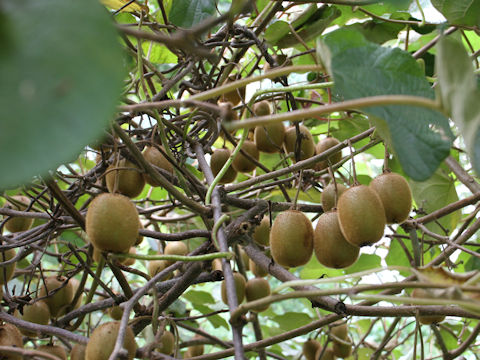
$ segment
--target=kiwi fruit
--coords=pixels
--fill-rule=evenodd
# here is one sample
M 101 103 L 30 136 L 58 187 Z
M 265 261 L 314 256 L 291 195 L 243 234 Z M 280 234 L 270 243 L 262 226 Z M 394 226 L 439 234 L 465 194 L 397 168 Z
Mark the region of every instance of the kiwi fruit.
M 200 345 L 193 345 L 188 347 L 187 351 L 186 356 L 188 352 L 188 357 L 191 357 L 200 356 L 204 354 L 204 345 L 202 344 L 198 344 Z M 193 339 L 204 339 L 203 337 L 197 334 Z
M 136 246 L 142 243 L 144 238 L 144 236 L 139 233 L 136 239 L 136 241 L 134 245 Z M 144 227 L 140 220 L 139 223 L 139 230 L 143 230 L 144 228 Z
M 374 178 L 369 186 L 377 193 L 381 200 L 384 208 L 387 222 L 387 224 L 402 223 L 408 218 L 412 205 L 412 193 L 409 185 L 405 178 L 398 174 L 394 173 L 385 173 Z
M 12 217 L 5 223 L 5 228 L 12 233 L 29 230 L 32 225 L 34 220 L 33 218 L 19 217 Z M 31 202 L 30 198 L 26 196 L 19 195 L 11 196 L 12 201 L 7 201 L 5 206 L 13 210 L 20 211 L 25 211 Z
M 318 142 L 316 146 L 316 154 L 320 154 L 337 145 L 341 143 L 339 140 L 333 137 L 327 137 Z M 342 159 L 342 155 L 341 151 L 338 151 L 331 155 L 328 159 L 320 161 L 316 164 L 315 170 L 319 171 L 323 170 L 329 167 L 329 161 L 332 165 L 338 162 Z
M 22 310 L 23 316 L 17 308 L 15 311 L 15 316 L 20 319 L 33 323 L 42 325 L 46 325 L 49 323 L 51 315 L 50 310 L 47 304 L 43 301 L 38 301 L 31 304 L 24 305 Z M 20 328 L 20 332 L 25 336 L 34 337 L 38 336 L 38 332 L 31 331 L 26 329 Z
M 324 213 L 319 217 L 315 230 L 314 237 L 314 248 L 315 254 L 319 262 L 326 267 L 335 268 L 345 268 L 355 263 L 359 255 L 359 247 L 353 245 L 347 242 L 340 229 L 338 219 L 338 215 L 336 211 Z
M 337 322 L 333 323 L 329 333 L 336 337 L 343 340 L 347 340 L 348 338 L 348 326 L 346 322 L 341 323 Z M 335 341 L 335 339 L 332 340 Z
M 348 189 L 340 196 L 337 207 L 338 211 L 338 218 L 341 231 L 347 241 L 355 246 L 361 247 L 375 243 L 381 239 L 383 235 L 386 222 L 385 212 L 381 201 L 378 195 L 370 187 L 363 185 L 358 185 Z
M 304 160 L 314 155 L 315 151 L 315 145 L 313 137 L 307 127 L 300 125 L 299 127 L 301 139 L 300 148 L 300 158 L 297 160 Z M 284 143 L 285 149 L 287 153 L 295 153 L 297 139 L 296 126 L 291 126 L 286 130 L 285 134 Z
M 38 347 L 37 350 L 46 353 L 53 355 L 63 360 L 67 360 L 67 354 L 65 348 L 61 346 L 48 344 L 50 345 L 43 345 Z
M 265 116 L 270 115 L 272 111 L 271 108 L 270 103 L 266 100 L 262 100 L 262 101 L 255 103 L 252 108 L 254 114 L 259 117 L 261 116 Z
M 341 194 L 347 190 L 347 188 L 345 185 L 336 183 L 337 193 L 335 190 L 335 184 L 331 183 L 325 187 L 322 193 L 321 197 L 322 207 L 324 212 L 327 212 L 335 208 L 339 198 Z
M 180 241 L 170 241 L 172 242 L 167 242 L 167 243 L 164 250 L 164 254 L 167 255 L 177 255 L 184 256 L 188 254 L 188 248 L 186 244 L 184 242 Z M 166 260 L 166 264 L 170 265 L 176 262 L 174 261 Z
M 15 268 L 16 268 L 16 263 L 14 262 L 2 267 L 0 267 L 0 285 L 7 283 L 13 276 Z M 6 249 L 8 250 L 0 251 L 0 263 L 8 261 L 15 257 L 16 253 L 15 249 Z
M 249 261 L 250 259 L 247 254 L 243 248 L 244 247 L 239 247 L 239 253 L 241 257 L 242 261 L 245 271 L 249 271 L 250 270 L 249 265 Z
M 233 167 L 237 172 L 246 173 L 253 171 L 256 167 L 256 164 L 250 160 L 240 152 L 235 158 L 232 164 Z M 242 146 L 242 150 L 248 154 L 253 158 L 258 161 L 259 159 L 259 153 L 257 147 L 254 142 L 249 140 L 245 140 Z
M 233 274 L 236 292 L 237 299 L 239 304 L 243 302 L 245 294 L 245 290 L 246 282 L 245 277 L 241 274 L 237 272 L 234 272 Z M 227 306 L 228 304 L 226 282 L 224 279 L 221 284 L 221 294 L 222 300 Z
M 123 315 L 123 309 L 118 305 L 108 308 L 108 315 L 114 320 L 120 321 Z
M 335 359 L 335 355 L 332 348 L 326 348 L 322 355 L 322 349 L 324 349 L 320 346 L 317 350 L 317 351 L 315 355 L 315 360 L 333 360 Z
M 86 356 L 86 345 L 80 344 L 75 344 L 72 348 L 70 354 L 70 360 L 85 360 Z
M 0 325 L 0 346 L 9 346 L 14 347 L 23 348 L 23 341 L 22 336 L 20 332 L 17 327 L 13 325 L 8 323 L 4 323 L 3 325 Z M 17 354 L 10 354 L 5 356 L 1 357 L 2 359 L 9 360 L 22 360 L 24 356 Z
M 443 321 L 446 317 L 443 315 L 420 315 L 419 314 L 418 319 L 421 324 L 428 325 L 435 323 L 439 323 Z M 416 288 L 411 292 L 411 297 L 416 298 L 432 298 L 435 296 L 428 291 L 428 290 L 421 288 Z
M 121 260 L 120 263 L 125 266 L 131 266 L 135 263 L 136 259 L 134 258 L 125 258 Z M 131 254 L 136 254 L 136 248 L 132 246 L 129 251 L 128 253 Z
M 95 198 L 91 203 L 86 214 L 86 231 L 89 238 L 93 245 L 98 249 L 102 251 L 123 252 L 128 252 L 137 240 L 139 227 L 139 220 L 138 213 L 134 204 L 128 197 L 118 194 L 103 193 Z
M 165 330 L 162 334 L 159 339 L 159 341 L 156 346 L 156 350 L 161 353 L 164 354 L 169 355 L 173 353 L 174 352 L 175 344 L 175 339 L 174 334 L 169 331 Z
M 233 106 L 235 106 L 242 102 L 243 99 L 245 99 L 246 89 L 244 85 L 243 87 L 241 87 L 225 93 L 221 96 L 221 101 L 224 102 L 229 102 L 233 104 Z M 224 83 L 226 84 L 232 82 L 236 80 L 235 76 L 229 76 L 228 80 Z
M 253 240 L 258 244 L 264 246 L 268 246 L 269 244 L 270 228 L 270 217 L 268 216 L 264 216 L 261 221 L 259 225 L 255 228 L 253 235 Z
M 225 148 L 220 149 L 215 149 L 211 156 L 210 163 L 211 168 L 214 176 L 218 176 L 217 175 L 228 160 L 230 158 L 231 154 L 230 150 Z M 220 183 L 223 184 L 229 183 L 234 181 L 237 175 L 237 171 L 231 166 L 230 166 L 224 175 L 220 180 Z
M 120 322 L 116 321 L 104 323 L 96 327 L 94 331 L 91 334 L 86 347 L 86 353 L 85 360 L 108 360 L 114 348 L 120 326 Z M 137 347 L 135 340 L 135 336 L 131 328 L 127 325 L 123 347 L 128 351 L 128 360 L 132 360 L 135 355 Z
M 150 260 L 148 263 L 147 267 L 150 277 L 153 277 L 161 271 L 165 269 L 165 268 L 169 266 L 168 262 L 165 260 Z M 171 278 L 172 277 L 172 273 L 170 273 L 167 277 L 163 278 L 166 280 Z
M 147 146 L 143 152 L 143 156 L 149 163 L 170 173 L 174 172 L 173 166 L 161 152 L 156 147 L 152 146 Z M 160 184 L 156 182 L 152 179 L 150 175 L 144 173 L 144 178 L 147 183 L 152 186 L 160 186 Z
M 255 127 L 254 134 L 254 141 L 256 145 L 258 150 L 267 153 L 276 153 L 280 151 L 285 137 L 285 128 L 282 122 L 276 122 L 271 124 L 265 125 L 260 125 Z
M 314 231 L 310 220 L 301 212 L 297 210 L 287 210 L 277 215 L 273 223 L 270 233 L 270 246 L 271 254 L 276 263 L 283 266 L 290 267 L 296 267 L 306 264 L 311 258 L 313 251 L 313 245 Z
M 223 272 L 223 269 L 221 259 L 217 258 L 213 260 L 212 261 L 212 271 L 219 271 Z
M 346 344 L 335 341 L 333 341 L 333 345 L 332 350 L 335 356 L 342 358 L 346 358 L 350 356 L 352 352 L 352 347 L 351 340 L 347 335 L 347 339 L 343 339 L 351 344 Z
M 251 259 L 249 259 L 249 269 L 255 276 L 256 277 L 260 277 L 260 278 L 264 277 L 268 275 L 268 271 L 262 267 L 258 265 Z
M 70 280 L 70 281 L 65 277 L 50 276 L 44 279 L 44 283 L 40 289 L 39 294 L 40 298 L 46 297 L 43 301 L 48 305 L 51 317 L 55 318 L 62 315 L 66 309 L 71 303 L 75 294 L 74 282 Z
M 125 159 L 121 159 L 118 163 L 118 167 L 114 164 L 108 167 L 105 177 L 107 187 L 110 193 L 113 193 L 115 189 L 115 184 L 117 185 L 116 190 L 119 193 L 132 198 L 137 197 L 142 191 L 145 185 L 145 180 L 143 175 L 135 164 Z
M 303 344 L 302 348 L 302 352 L 306 359 L 309 360 L 315 360 L 315 355 L 318 349 L 322 347 L 319 341 L 314 339 L 309 339 Z
M 235 121 L 239 119 L 238 114 L 235 110 L 233 110 L 234 105 L 230 102 L 218 102 L 218 105 L 221 109 L 223 119 L 228 122 Z M 232 134 L 236 131 L 232 131 L 234 132 L 229 132 Z
M 269 282 L 264 278 L 260 277 L 256 277 L 248 280 L 245 286 L 245 294 L 247 301 L 252 301 L 260 299 L 269 296 L 271 293 Z M 269 308 L 269 304 L 267 304 L 262 306 L 258 306 L 250 310 L 256 312 L 261 312 L 266 310 Z

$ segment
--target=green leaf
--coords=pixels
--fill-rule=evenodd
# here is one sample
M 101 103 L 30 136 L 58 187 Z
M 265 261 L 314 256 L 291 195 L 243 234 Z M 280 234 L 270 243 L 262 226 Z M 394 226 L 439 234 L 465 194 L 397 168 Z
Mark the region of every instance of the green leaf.
M 459 199 L 456 190 L 454 180 L 440 170 L 439 170 L 430 178 L 423 182 L 409 181 L 413 197 L 416 203 L 417 207 L 422 209 L 428 214 L 456 201 Z M 451 231 L 455 229 L 460 219 L 460 213 L 458 210 L 441 218 L 438 221 L 442 227 Z M 444 232 L 439 225 L 434 222 L 431 222 L 426 225 L 428 229 L 441 235 L 445 235 Z
M 395 23 L 380 21 L 376 19 L 360 23 L 357 23 L 344 27 L 359 32 L 364 35 L 366 39 L 372 42 L 380 44 L 384 43 L 389 40 L 396 39 L 399 33 L 406 25 Z
M 476 271 L 480 270 L 480 258 L 478 257 L 469 255 L 468 259 L 465 264 L 465 271 Z M 475 252 L 480 253 L 479 249 Z
M 277 323 L 281 329 L 285 332 L 308 324 L 312 322 L 312 318 L 308 315 L 304 313 L 292 312 L 287 312 L 287 313 L 273 317 L 271 320 Z
M 123 53 L 118 41 L 116 32 L 108 13 L 97 0 L 87 0 L 80 2 L 59 0 L 31 1 L 4 0 L 1 8 L 3 21 L 7 30 L 1 34 L 2 50 L 0 54 L 0 143 L 0 153 L 9 155 L 0 158 L 0 188 L 10 187 L 29 180 L 35 175 L 41 174 L 75 158 L 85 145 L 96 138 L 112 118 L 120 93 L 124 74 Z
M 359 272 L 379 267 L 381 267 L 381 259 L 378 255 L 372 254 L 361 254 L 359 258 L 356 263 L 355 263 L 351 266 L 345 269 L 345 273 L 348 274 Z
M 213 15 L 215 11 L 215 0 L 197 0 L 193 1 L 189 0 L 173 0 L 172 5 L 169 16 L 169 21 L 175 25 L 179 27 L 186 28 L 190 28 L 207 18 Z
M 318 47 L 319 54 L 335 81 L 335 89 L 341 97 L 346 100 L 379 95 L 411 95 L 433 99 L 434 94 L 420 67 L 411 55 L 397 48 L 387 48 L 368 42 L 360 33 L 346 29 L 340 29 L 325 36 L 324 40 L 319 42 Z M 364 109 L 401 163 L 405 173 L 415 180 L 421 181 L 430 177 L 449 153 L 453 137 L 446 117 L 439 113 L 429 109 L 404 105 L 391 105 L 371 107 Z
M 434 7 L 445 16 L 445 17 L 450 23 L 458 25 L 464 25 L 471 26 L 480 25 L 480 0 L 432 0 L 431 2 Z
M 196 290 L 190 290 L 182 295 L 182 296 L 193 304 L 197 305 L 198 303 L 205 304 L 207 303 L 214 304 L 217 302 L 215 300 L 209 292 Z
M 436 63 L 439 85 L 437 94 L 438 94 L 444 107 L 451 115 L 451 117 L 460 130 L 465 140 L 467 151 L 470 155 L 471 161 L 477 173 L 480 175 L 480 103 L 478 100 L 480 97 L 480 91 L 477 86 L 477 82 L 473 66 L 471 60 L 464 47 L 461 43 L 450 37 L 444 37 L 439 41 Z
M 410 262 L 398 240 L 392 239 L 389 247 L 389 251 L 385 259 L 388 266 L 403 266 L 407 267 L 411 266 Z M 408 240 L 404 241 L 406 247 L 411 251 L 411 241 Z
M 281 39 L 290 32 L 290 29 L 287 22 L 281 20 L 273 22 L 271 25 L 270 24 L 267 28 L 264 35 L 265 39 L 271 44 L 274 45 Z
M 227 330 L 229 330 L 229 325 L 227 321 L 220 316 L 220 315 L 217 314 L 212 316 L 208 316 L 207 319 L 215 328 L 222 327 L 226 329 Z M 195 309 L 204 315 L 206 315 L 212 313 L 213 311 L 212 309 L 206 306 L 198 304 L 195 304 Z

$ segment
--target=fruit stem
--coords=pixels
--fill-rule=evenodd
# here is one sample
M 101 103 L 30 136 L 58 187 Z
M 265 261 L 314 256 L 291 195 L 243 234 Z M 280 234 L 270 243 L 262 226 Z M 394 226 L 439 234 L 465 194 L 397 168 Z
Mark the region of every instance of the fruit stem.
M 223 223 L 230 219 L 230 216 L 226 214 L 223 214 L 215 223 L 212 230 L 212 241 L 217 249 L 218 250 L 219 249 L 219 245 L 217 239 L 217 233 L 219 229 Z M 230 254 L 232 253 L 228 253 L 226 254 Z

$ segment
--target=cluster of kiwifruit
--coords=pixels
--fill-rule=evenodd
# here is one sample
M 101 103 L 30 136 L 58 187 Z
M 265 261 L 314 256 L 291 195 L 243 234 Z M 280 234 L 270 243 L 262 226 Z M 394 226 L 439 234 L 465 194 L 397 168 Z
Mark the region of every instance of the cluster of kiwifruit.
M 330 329 L 330 335 L 333 345 L 324 349 L 319 341 L 315 339 L 310 339 L 305 342 L 302 347 L 302 352 L 307 360 L 332 360 L 337 357 L 342 358 L 346 358 L 350 356 L 352 352 L 352 343 L 351 339 L 348 335 L 348 327 L 346 323 L 334 323 Z

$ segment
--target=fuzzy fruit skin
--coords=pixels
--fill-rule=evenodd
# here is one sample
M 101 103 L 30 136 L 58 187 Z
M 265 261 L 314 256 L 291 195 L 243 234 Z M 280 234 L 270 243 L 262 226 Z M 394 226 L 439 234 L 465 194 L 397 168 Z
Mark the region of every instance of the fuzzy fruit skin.
M 301 136 L 302 136 L 300 147 L 300 156 L 299 160 L 304 160 L 314 155 L 315 151 L 315 145 L 313 137 L 308 129 L 305 126 L 301 125 L 299 127 Z M 284 142 L 286 153 L 294 153 L 297 139 L 296 129 L 295 126 L 291 126 L 286 130 Z
M 256 168 L 256 164 L 248 159 L 248 158 L 241 153 L 239 153 L 235 158 L 232 164 L 233 168 L 238 172 L 244 173 L 248 173 L 252 171 Z M 249 140 L 245 140 L 242 147 L 242 151 L 244 151 L 250 155 L 253 158 L 258 161 L 259 159 L 259 152 L 254 142 Z
M 116 305 L 118 306 L 114 306 L 108 309 L 108 315 L 114 320 L 120 321 L 123 315 L 123 310 L 120 306 Z
M 86 356 L 86 346 L 82 344 L 75 344 L 72 348 L 71 352 L 70 353 L 70 360 L 85 360 Z
M 394 173 L 386 173 L 381 175 L 380 175 L 373 179 L 369 186 L 379 195 L 385 210 L 386 219 L 388 224 L 399 223 L 403 223 L 409 216 L 412 205 L 412 195 L 410 187 L 407 181 L 401 175 Z
M 44 297 L 50 294 L 47 298 L 42 300 L 48 305 L 50 312 L 51 317 L 55 318 L 62 315 L 67 306 L 70 306 L 75 294 L 74 282 L 71 279 L 64 287 L 64 283 L 68 280 L 64 277 L 51 276 L 46 278 L 45 279 L 45 284 L 41 288 L 39 293 L 39 297 Z M 57 292 L 56 289 L 60 289 Z
M 445 318 L 445 316 L 441 315 L 419 315 L 418 318 L 420 323 L 426 325 L 430 325 L 430 324 L 442 322 Z M 411 297 L 416 298 L 431 298 L 432 296 L 429 292 L 424 289 L 420 288 L 416 288 L 411 292 Z
M 352 345 L 348 345 L 333 341 L 333 345 L 332 349 L 335 356 L 342 358 L 346 358 L 350 356 L 352 352 Z M 346 341 L 350 341 L 351 343 L 351 339 L 347 337 Z
M 331 334 L 343 340 L 347 340 L 348 338 L 348 327 L 347 323 L 343 323 L 339 324 L 337 321 L 336 323 L 333 323 L 330 332 Z
M 128 197 L 118 194 L 113 194 L 105 193 L 96 197 L 91 203 L 88 209 L 86 217 L 86 231 L 89 238 L 93 245 L 101 251 L 126 252 L 134 245 L 138 237 L 139 223 L 138 213 L 134 204 Z
M 306 359 L 309 360 L 315 360 L 315 356 L 318 349 L 322 347 L 319 341 L 314 339 L 309 339 L 303 344 L 302 348 L 302 352 Z
M 5 227 L 8 231 L 12 233 L 17 232 L 29 230 L 32 225 L 34 220 L 33 218 L 19 217 L 14 217 L 5 222 Z M 11 197 L 23 205 L 11 202 L 7 202 L 4 206 L 14 210 L 21 211 L 25 211 L 30 203 L 31 201 L 29 197 L 21 195 L 16 195 Z
M 276 153 L 280 151 L 285 137 L 285 128 L 283 123 L 280 122 L 269 125 L 262 125 L 255 127 L 254 134 L 254 140 L 258 150 L 267 153 Z
M 131 266 L 135 263 L 136 259 L 134 258 L 125 258 L 121 260 L 120 263 L 125 266 Z M 131 247 L 128 253 L 131 254 L 136 254 L 136 249 L 135 247 Z
M 113 193 L 115 186 L 115 181 L 118 181 L 116 190 L 120 193 L 131 198 L 137 197 L 142 191 L 145 185 L 145 180 L 141 172 L 134 169 L 139 169 L 136 165 L 125 159 L 121 159 L 118 163 L 118 166 L 112 165 L 107 168 L 106 182 L 109 192 Z M 127 169 L 114 170 L 117 168 L 129 168 Z
M 152 277 L 154 276 L 164 269 L 169 266 L 166 260 L 150 260 L 147 267 L 149 275 Z M 170 273 L 166 278 L 165 276 L 164 280 L 168 280 L 172 277 L 172 273 Z
M 255 228 L 253 235 L 253 240 L 258 244 L 263 246 L 267 246 L 269 245 L 270 225 L 270 220 L 269 216 L 264 216 L 261 221 L 259 225 Z
M 249 271 L 250 269 L 250 263 L 249 261 L 250 259 L 247 254 L 243 248 L 244 247 L 239 247 L 239 253 L 242 260 L 243 266 L 244 264 L 245 271 Z
M 317 351 L 315 355 L 315 360 L 334 360 L 335 358 L 335 356 L 332 348 L 327 348 L 321 357 L 320 356 L 322 353 L 322 347 L 319 347 L 319 349 L 317 349 Z
M 221 97 L 221 101 L 226 102 L 230 102 L 234 106 L 239 104 L 242 100 L 243 99 L 245 99 L 246 91 L 246 87 L 244 86 L 233 90 L 229 92 L 224 93 Z M 227 84 L 233 82 L 237 80 L 235 76 L 233 75 L 228 77 L 228 80 L 224 83 Z
M 259 102 L 254 104 L 252 109 L 255 115 L 258 116 L 266 116 L 271 114 L 271 109 L 270 104 L 267 100 L 263 100 Z
M 337 139 L 332 137 L 327 137 L 317 143 L 316 148 L 316 154 L 320 154 L 326 151 L 332 147 L 337 145 L 341 142 Z M 328 168 L 329 162 L 333 165 L 340 161 L 342 158 L 342 154 L 340 150 L 331 155 L 328 159 L 317 162 L 315 169 L 318 171 L 324 170 L 324 169 Z
M 184 256 L 188 254 L 188 248 L 186 244 L 184 242 L 180 241 L 171 241 L 173 242 L 168 242 L 166 246 L 165 245 L 164 254 L 167 255 L 177 255 Z M 165 260 L 168 266 L 174 263 L 175 263 L 175 261 Z
M 23 345 L 22 336 L 20 332 L 17 327 L 8 323 L 4 323 L 6 324 L 0 325 L 0 346 L 12 346 L 20 348 L 24 347 Z M 5 360 L 22 360 L 23 356 L 15 354 L 5 356 Z
M 373 244 L 380 240 L 383 236 L 386 223 L 385 212 L 381 201 L 377 193 L 367 186 L 361 185 L 348 188 L 340 197 L 337 205 L 339 222 L 342 233 L 347 241 L 356 246 L 360 247 Z
M 23 316 L 17 308 L 15 311 L 15 316 L 22 320 L 42 325 L 47 325 L 49 322 L 51 317 L 49 308 L 47 304 L 43 301 L 38 301 L 32 304 L 28 304 L 23 307 Z M 20 328 L 20 332 L 25 336 L 34 337 L 38 336 L 37 332 L 27 330 L 27 329 Z
M 87 344 L 85 360 L 107 360 L 113 351 L 118 332 L 120 326 L 120 322 L 115 321 L 104 323 L 97 327 L 92 333 Z M 127 326 L 123 346 L 128 352 L 128 360 L 132 360 L 134 358 L 137 347 L 135 340 L 135 336 L 131 328 Z
M 359 247 L 353 245 L 347 242 L 340 229 L 337 211 L 323 213 L 319 218 L 315 229 L 314 244 L 314 248 L 315 254 L 319 262 L 326 267 L 335 268 L 345 268 L 355 263 L 359 255 Z
M 313 227 L 310 220 L 301 212 L 296 210 L 287 210 L 277 215 L 273 224 L 270 233 L 270 244 L 271 254 L 276 263 L 282 266 L 291 267 L 296 267 L 306 264 L 311 258 L 313 251 L 313 242 L 314 234 Z
M 268 280 L 260 277 L 256 277 L 248 280 L 245 287 L 245 294 L 247 301 L 252 301 L 260 299 L 269 296 L 271 292 L 270 286 Z M 269 308 L 269 304 L 262 306 L 258 306 L 250 310 L 256 312 L 261 312 L 266 310 Z
M 342 184 L 336 184 L 338 196 L 335 192 L 335 185 L 332 183 L 325 187 L 322 193 L 321 199 L 323 211 L 327 212 L 331 210 L 335 207 L 338 202 L 339 197 L 347 190 L 346 186 Z
M 143 152 L 143 158 L 151 164 L 157 167 L 165 170 L 170 173 L 174 172 L 173 166 L 157 148 L 153 146 L 150 146 L 145 148 Z M 146 182 L 152 186 L 160 186 L 160 184 L 154 181 L 148 174 L 143 174 L 144 178 Z
M 6 283 L 13 277 L 14 271 L 16 267 L 16 263 L 15 262 L 10 264 L 3 267 L 0 267 L 0 285 L 2 285 Z M 9 249 L 4 251 L 0 251 L 0 262 L 4 262 L 13 259 L 16 254 L 16 253 L 15 249 Z
M 168 355 L 172 354 L 174 352 L 175 342 L 175 338 L 173 334 L 169 331 L 165 330 L 161 336 L 157 345 L 156 350 L 161 353 Z
M 262 278 L 268 275 L 268 271 L 262 267 L 258 265 L 251 259 L 249 259 L 249 268 L 250 270 L 255 276 L 256 277 Z
M 225 163 L 227 162 L 231 155 L 230 149 L 215 149 L 211 157 L 210 164 L 214 177 L 219 173 Z M 229 183 L 234 181 L 237 175 L 237 171 L 231 166 L 230 166 L 224 176 L 220 179 L 220 183 L 223 184 Z
M 241 274 L 237 272 L 234 272 L 233 274 L 236 291 L 237 299 L 238 304 L 242 303 L 244 299 L 246 282 L 245 277 Z M 225 280 L 224 279 L 221 284 L 221 294 L 222 300 L 227 306 L 228 304 L 226 284 Z
M 42 345 L 37 348 L 38 351 L 40 351 L 56 356 L 61 359 L 63 360 L 67 360 L 67 355 L 66 350 L 62 346 L 54 345 Z

